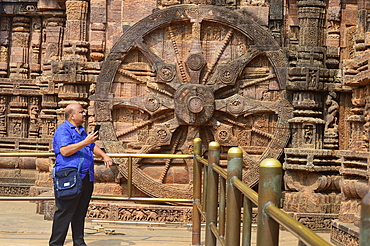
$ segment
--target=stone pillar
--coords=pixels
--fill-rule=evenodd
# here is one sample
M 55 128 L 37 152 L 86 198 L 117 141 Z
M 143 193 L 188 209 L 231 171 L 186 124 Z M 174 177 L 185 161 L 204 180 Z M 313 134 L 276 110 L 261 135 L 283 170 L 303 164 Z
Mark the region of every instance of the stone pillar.
M 272 31 L 273 35 L 278 43 L 281 44 L 282 42 L 281 36 L 282 32 L 283 22 L 284 17 L 283 10 L 284 4 L 282 0 L 270 0 L 270 4 L 269 25 L 269 29 Z
M 347 45 L 350 45 L 351 54 L 344 57 L 343 62 L 344 70 L 343 85 L 351 87 L 352 96 L 351 101 L 352 103 L 350 112 L 345 115 L 345 119 L 350 125 L 348 128 L 350 132 L 348 150 L 341 150 L 337 152 L 341 159 L 341 167 L 340 172 L 342 176 L 341 186 L 343 198 L 341 202 L 338 220 L 334 221 L 332 229 L 331 241 L 338 245 L 349 245 L 354 243 L 358 243 L 361 205 L 361 201 L 369 190 L 369 173 L 370 157 L 369 152 L 370 132 L 370 100 L 368 99 L 370 95 L 370 79 L 369 75 L 370 71 L 368 64 L 370 60 L 369 26 L 370 4 L 368 0 L 359 0 L 357 6 L 348 4 L 346 10 L 343 15 L 347 21 L 341 25 L 350 23 L 352 27 L 346 29 L 352 36 L 346 37 Z M 352 19 L 347 17 L 353 17 Z
M 42 75 L 36 78 L 43 95 L 41 105 L 42 108 L 40 113 L 39 122 L 40 126 L 39 133 L 40 137 L 45 138 L 52 138 L 57 125 L 57 110 L 58 106 L 57 104 L 58 98 L 56 86 L 53 76 L 53 66 L 57 68 L 57 64 L 62 58 L 62 44 L 64 36 L 65 15 L 63 11 L 57 10 L 46 10 L 43 12 L 44 16 L 44 22 L 41 64 L 42 64 Z
M 28 54 L 29 50 L 30 30 L 30 18 L 22 16 L 17 16 L 13 18 L 11 39 L 12 41 L 10 61 L 10 78 L 19 79 L 27 79 L 29 70 L 29 59 Z
M 339 68 L 340 50 L 340 40 L 341 36 L 340 31 L 341 15 L 341 11 L 340 2 L 331 1 L 329 2 L 326 27 L 327 25 L 326 34 L 326 44 L 327 48 L 326 52 L 327 56 L 326 65 L 330 68 Z
M 324 58 L 325 51 L 324 44 L 324 31 L 325 9 L 325 3 L 319 0 L 315 1 L 308 1 L 302 0 L 297 2 L 298 8 L 298 14 L 300 30 L 299 33 L 298 62 L 297 66 L 303 67 L 307 66 L 312 67 L 322 67 Z
M 33 79 L 37 77 L 41 74 L 41 30 L 42 26 L 41 19 L 40 17 L 33 17 L 31 23 L 32 26 L 31 31 L 31 37 L 30 58 L 30 78 Z
M 54 77 L 54 82 L 60 83 L 64 84 L 59 89 L 58 97 L 62 100 L 58 103 L 59 109 L 57 112 L 58 116 L 58 126 L 64 119 L 64 108 L 72 102 L 77 102 L 87 107 L 87 102 L 90 83 L 87 78 L 87 74 L 83 72 L 84 63 L 87 62 L 87 55 L 89 51 L 89 44 L 87 41 L 87 25 L 88 1 L 66 1 L 66 13 L 67 15 L 65 33 L 65 38 L 63 42 L 63 61 L 55 65 L 55 69 L 53 69 Z
M 322 149 L 323 145 L 322 143 L 323 127 L 325 123 L 323 119 L 322 109 L 323 105 L 321 96 L 314 91 L 324 90 L 325 73 L 326 73 L 323 62 L 325 58 L 324 35 L 325 3 L 321 1 L 302 1 L 297 1 L 299 25 L 299 37 L 296 56 L 296 67 L 290 69 L 289 74 L 288 88 L 293 90 L 293 104 L 295 108 L 295 117 L 289 121 L 293 125 L 292 140 L 293 146 L 299 148 Z M 302 93 L 302 89 L 306 91 Z M 301 89 L 298 91 L 294 90 Z
M 296 116 L 288 121 L 292 126 L 292 148 L 318 149 L 322 149 L 322 136 L 323 128 L 325 121 L 320 118 L 321 114 L 319 110 L 322 106 L 322 102 L 320 96 L 314 93 L 308 92 L 298 92 L 293 94 L 293 105 L 296 110 Z M 317 112 L 315 116 L 309 113 L 311 112 Z
M 39 122 L 41 128 L 39 131 L 39 135 L 43 138 L 52 138 L 56 129 L 57 125 L 57 116 L 58 99 L 56 95 L 52 95 L 44 94 L 42 97 L 42 101 L 41 103 L 42 109 L 40 113 Z
M 107 10 L 106 1 L 104 0 L 90 0 L 91 7 L 90 16 L 90 47 L 91 51 L 90 53 L 90 57 L 92 61 L 100 61 L 104 60 L 105 56 L 106 42 L 106 35 L 107 13 L 106 15 Z
M 74 61 L 87 61 L 88 46 L 88 42 L 86 41 L 87 33 L 87 21 L 88 1 L 70 1 L 66 1 L 66 14 L 67 14 L 65 39 L 63 43 L 63 60 Z
M 10 101 L 9 104 L 9 113 L 7 116 L 9 124 L 7 129 L 8 131 L 8 137 L 19 138 L 27 138 L 28 134 L 28 124 L 29 120 L 28 107 L 28 98 L 25 96 L 12 96 Z M 15 146 L 15 149 L 18 150 L 20 146 Z
M 326 63 L 325 22 L 326 5 L 324 1 L 316 0 L 297 0 L 297 10 L 294 5 L 291 10 L 292 16 L 290 21 L 291 31 L 290 47 L 293 48 L 290 55 L 291 65 L 288 76 L 287 88 L 291 92 L 294 109 L 294 116 L 290 121 L 292 133 L 291 147 L 285 149 L 284 180 L 286 189 L 283 207 L 287 212 L 292 212 L 292 216 L 313 229 L 326 230 L 331 229 L 331 220 L 337 217 L 340 202 L 339 171 L 340 166 L 332 150 L 338 147 L 337 121 L 338 113 L 337 93 L 332 89 L 328 91 L 334 84 L 334 78 L 337 71 L 328 67 Z M 293 6 L 295 1 L 289 1 Z M 328 139 L 324 138 L 326 132 Z
M 51 66 L 52 62 L 60 61 L 62 56 L 62 48 L 61 44 L 64 38 L 64 27 L 65 21 L 63 12 L 58 11 L 50 11 L 44 14 L 44 38 L 42 46 L 42 50 L 43 55 L 42 59 L 43 69 L 43 75 L 52 75 L 52 68 Z

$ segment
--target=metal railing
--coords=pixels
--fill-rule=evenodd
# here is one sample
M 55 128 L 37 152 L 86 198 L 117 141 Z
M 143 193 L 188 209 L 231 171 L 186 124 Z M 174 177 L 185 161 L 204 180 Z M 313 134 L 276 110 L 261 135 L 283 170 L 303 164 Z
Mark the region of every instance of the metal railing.
M 330 246 L 331 244 L 327 242 L 304 225 L 294 219 L 280 209 L 279 204 L 281 196 L 282 178 L 282 168 L 281 163 L 277 160 L 272 158 L 263 160 L 260 164 L 259 171 L 259 195 L 253 190 L 241 181 L 242 176 L 243 154 L 242 150 L 237 147 L 230 148 L 228 152 L 228 158 L 227 171 L 220 167 L 220 145 L 216 142 L 210 142 L 208 152 L 208 160 L 201 157 L 202 149 L 202 142 L 199 138 L 194 140 L 194 190 L 193 223 L 192 245 L 201 245 L 201 232 L 200 227 L 202 218 L 206 221 L 205 235 L 205 246 L 214 246 L 218 243 L 223 246 L 237 246 L 241 245 L 246 246 L 251 245 L 252 213 L 252 203 L 258 206 L 257 239 L 257 246 L 277 246 L 279 242 L 279 225 L 281 225 L 287 230 L 297 237 L 300 245 L 304 244 L 314 246 Z M 203 179 L 203 195 L 201 192 L 201 184 Z M 242 200 L 243 202 L 243 219 L 241 214 L 242 208 Z M 204 176 L 202 179 L 202 165 L 203 165 Z
M 364 197 L 361 202 L 361 210 L 360 231 L 360 235 L 359 246 L 368 246 L 370 241 L 370 192 L 364 196 Z
M 96 200 L 105 200 L 128 201 L 135 201 L 158 202 L 171 202 L 192 203 L 193 199 L 162 198 L 138 197 L 132 197 L 132 190 L 133 184 L 132 175 L 133 171 L 132 166 L 132 158 L 149 158 L 172 159 L 192 159 L 194 155 L 174 154 L 148 154 L 114 153 L 106 154 L 112 158 L 128 158 L 127 167 L 128 165 L 127 176 L 128 174 L 127 183 L 128 190 L 127 193 L 127 197 L 115 196 L 92 196 L 91 199 Z M 12 153 L 0 153 L 0 158 L 3 157 L 55 157 L 54 153 Z M 35 201 L 50 200 L 54 200 L 54 197 L 0 197 L 0 201 Z
M 251 245 L 252 221 L 252 203 L 258 206 L 257 241 L 257 246 L 273 246 L 278 245 L 279 237 L 279 225 L 281 225 L 299 239 L 299 245 L 326 246 L 331 245 L 308 228 L 291 217 L 279 208 L 281 193 L 282 171 L 281 163 L 275 159 L 267 159 L 261 162 L 259 171 L 260 175 L 259 180 L 258 194 L 241 181 L 243 160 L 243 151 L 235 146 L 228 151 L 228 160 L 227 171 L 220 166 L 220 145 L 216 142 L 210 142 L 208 152 L 208 159 L 202 158 L 202 141 L 199 137 L 194 142 L 194 155 L 164 154 L 107 154 L 113 158 L 128 158 L 128 183 L 128 197 L 92 196 L 92 199 L 101 200 L 141 201 L 162 202 L 193 202 L 192 235 L 192 245 L 201 245 L 201 223 L 203 219 L 206 223 L 205 238 L 205 246 L 214 246 L 218 243 L 223 246 L 247 246 Z M 132 158 L 164 158 L 193 159 L 193 199 L 132 197 Z M 363 199 L 361 205 L 360 238 L 360 246 L 366 246 L 370 240 L 370 192 Z M 0 157 L 53 157 L 54 153 L 0 153 Z M 0 201 L 29 201 L 54 200 L 54 197 L 0 197 Z M 240 215 L 243 208 L 243 217 Z

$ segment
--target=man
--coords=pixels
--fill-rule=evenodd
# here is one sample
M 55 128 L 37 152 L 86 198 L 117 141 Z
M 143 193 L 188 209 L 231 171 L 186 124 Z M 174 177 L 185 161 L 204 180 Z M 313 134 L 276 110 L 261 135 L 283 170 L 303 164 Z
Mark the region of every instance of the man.
M 112 159 L 105 154 L 100 148 L 94 144 L 98 137 L 97 131 L 87 135 L 82 125 L 85 121 L 85 111 L 79 103 L 74 103 L 67 106 L 65 110 L 65 117 L 66 121 L 59 126 L 54 135 L 53 142 L 53 146 L 56 157 L 55 172 L 66 167 L 76 167 L 80 164 L 81 152 L 83 152 L 83 160 L 80 172 L 81 178 L 83 179 L 82 194 L 80 197 L 69 200 L 63 200 L 55 198 L 57 209 L 54 215 L 52 230 L 52 234 L 49 243 L 50 246 L 63 246 L 69 227 L 71 223 L 73 243 L 74 246 L 82 246 L 86 245 L 84 241 L 84 226 L 85 218 L 90 200 L 93 191 L 94 171 L 94 154 L 103 158 L 106 168 L 112 166 Z

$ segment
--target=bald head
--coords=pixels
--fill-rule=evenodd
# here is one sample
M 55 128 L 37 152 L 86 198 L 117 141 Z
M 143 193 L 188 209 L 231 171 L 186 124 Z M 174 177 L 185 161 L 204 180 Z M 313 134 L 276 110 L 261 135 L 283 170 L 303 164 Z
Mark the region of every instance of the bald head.
M 69 104 L 65 109 L 65 119 L 69 120 L 73 112 L 75 111 L 81 107 L 83 107 L 80 104 L 76 103 L 71 103 L 73 104 Z
M 77 127 L 82 125 L 85 122 L 86 118 L 86 113 L 81 105 L 77 103 L 72 103 L 67 106 L 65 110 L 65 119 L 69 121 L 72 124 Z

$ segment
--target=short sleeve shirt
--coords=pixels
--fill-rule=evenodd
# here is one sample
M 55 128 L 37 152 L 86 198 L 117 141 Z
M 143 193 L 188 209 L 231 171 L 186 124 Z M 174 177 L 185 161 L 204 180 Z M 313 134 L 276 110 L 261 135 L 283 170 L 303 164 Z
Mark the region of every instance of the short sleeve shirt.
M 56 172 L 63 168 L 68 167 L 74 167 L 78 168 L 81 160 L 82 164 L 80 171 L 81 178 L 85 177 L 88 172 L 89 174 L 90 181 L 94 181 L 94 157 L 93 150 L 95 146 L 95 143 L 92 143 L 86 146 L 77 152 L 70 156 L 63 156 L 60 152 L 60 148 L 73 144 L 80 142 L 86 138 L 87 134 L 82 126 L 79 126 L 78 129 L 80 133 L 78 133 L 75 126 L 67 120 L 59 126 L 55 132 L 53 139 L 53 146 L 54 152 L 56 156 L 55 171 Z

